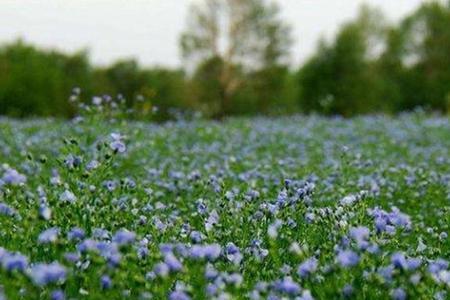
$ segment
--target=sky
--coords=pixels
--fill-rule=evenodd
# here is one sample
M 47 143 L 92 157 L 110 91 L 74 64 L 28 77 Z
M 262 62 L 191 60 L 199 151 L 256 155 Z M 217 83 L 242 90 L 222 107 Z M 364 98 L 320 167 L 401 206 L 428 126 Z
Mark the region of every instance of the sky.
M 162 65 L 174 67 L 181 65 L 180 55 L 178 47 L 178 38 L 187 21 L 189 4 L 201 0 L 0 0 L 0 43 L 10 42 L 20 38 L 44 48 L 55 48 L 63 51 L 72 52 L 82 49 L 88 49 L 92 61 L 98 65 L 106 65 L 118 59 L 135 58 L 144 65 Z M 380 7 L 390 21 L 397 22 L 404 16 L 414 10 L 423 0 L 274 0 L 280 5 L 284 19 L 292 26 L 295 42 L 292 53 L 292 63 L 300 63 L 313 53 L 320 36 L 332 37 L 342 23 L 354 17 L 360 5 L 364 3 Z

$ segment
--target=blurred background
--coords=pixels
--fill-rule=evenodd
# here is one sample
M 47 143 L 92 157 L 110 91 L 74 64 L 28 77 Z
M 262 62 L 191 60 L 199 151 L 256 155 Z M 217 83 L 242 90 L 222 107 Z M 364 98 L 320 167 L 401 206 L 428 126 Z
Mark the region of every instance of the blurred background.
M 450 1 L 388 0 L 359 1 L 355 0 L 190 0 L 164 0 L 130 1 L 110 0 L 70 1 L 44 0 L 38 1 L 2 0 L 0 7 L 0 115 L 15 117 L 74 117 L 78 109 L 68 101 L 72 91 L 80 89 L 83 102 L 90 103 L 95 96 L 125 99 L 126 107 L 141 110 L 140 117 L 162 121 L 174 118 L 178 115 L 199 112 L 205 117 L 218 119 L 234 115 L 271 115 L 306 113 L 349 116 L 372 113 L 394 114 L 419 108 L 442 113 L 450 113 Z

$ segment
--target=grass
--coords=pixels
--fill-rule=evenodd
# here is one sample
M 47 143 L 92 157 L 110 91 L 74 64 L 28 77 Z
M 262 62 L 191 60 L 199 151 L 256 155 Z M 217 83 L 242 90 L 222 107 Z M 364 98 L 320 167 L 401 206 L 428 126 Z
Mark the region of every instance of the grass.
M 291 299 L 391 299 L 445 299 L 450 296 L 449 268 L 440 258 L 448 261 L 450 254 L 449 226 L 450 222 L 450 123 L 448 118 L 418 114 L 405 114 L 397 117 L 369 116 L 350 119 L 294 116 L 281 118 L 230 119 L 222 123 L 207 121 L 181 121 L 157 125 L 149 123 L 105 120 L 91 115 L 80 121 L 18 120 L 2 119 L 0 124 L 0 202 L 14 212 L 0 210 L 0 281 L 0 290 L 7 299 L 63 299 L 63 293 L 67 299 L 189 299 Z M 57 262 L 64 271 L 47 273 L 36 268 L 36 264 Z M 19 269 L 8 265 L 16 252 L 26 256 L 29 262 Z M 354 265 L 339 261 L 339 255 L 350 251 L 358 257 Z M 317 260 L 307 275 L 298 272 L 299 266 L 309 259 Z M 70 239 L 67 234 L 73 227 L 81 228 L 85 234 L 81 239 Z M 42 231 L 56 227 L 56 234 L 42 242 Z M 377 206 L 386 213 L 377 217 L 370 212 Z M 355 228 L 368 228 L 369 234 L 353 234 Z M 63 194 L 71 192 L 76 199 L 70 202 Z M 85 251 L 81 246 L 86 240 L 93 242 Z M 67 252 L 79 257 L 68 261 Z M 121 241 L 120 229 L 128 239 Z M 220 253 L 211 254 L 215 244 Z M 412 259 L 417 259 L 419 266 L 412 266 Z

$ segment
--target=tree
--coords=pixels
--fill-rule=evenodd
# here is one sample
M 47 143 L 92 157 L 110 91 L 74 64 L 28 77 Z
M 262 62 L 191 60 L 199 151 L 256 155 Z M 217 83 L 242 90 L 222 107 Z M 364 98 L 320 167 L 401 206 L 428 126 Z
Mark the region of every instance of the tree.
M 67 55 L 54 51 L 43 51 L 19 41 L 0 47 L 0 113 L 16 117 L 23 117 L 31 115 L 67 117 L 74 115 L 74 109 L 69 104 L 67 100 L 73 87 L 80 86 L 90 89 L 91 75 L 91 68 L 85 50 L 71 55 Z
M 201 73 L 213 73 L 216 77 L 204 87 L 209 89 L 212 84 L 216 86 L 215 98 L 211 100 L 217 103 L 216 117 L 222 117 L 231 111 L 232 98 L 240 87 L 245 84 L 245 79 L 242 75 L 247 71 L 267 68 L 282 63 L 288 54 L 291 43 L 290 30 L 279 18 L 279 9 L 275 4 L 262 0 L 205 0 L 191 7 L 188 26 L 185 32 L 181 35 L 180 44 L 183 57 L 186 61 L 198 66 L 194 78 L 201 77 Z M 197 84 L 198 89 L 202 87 L 202 82 Z
M 411 93 L 408 93 L 415 101 L 411 103 L 406 103 L 410 106 L 419 105 L 426 105 L 434 109 L 445 110 L 447 98 L 450 92 L 450 2 L 446 5 L 441 2 L 436 1 L 423 4 L 418 10 L 402 22 L 400 29 L 404 37 L 402 46 L 401 59 L 403 63 L 407 68 L 410 81 L 415 83 L 409 86 Z M 420 94 L 420 98 L 416 97 Z
M 298 73 L 298 80 L 300 94 L 299 99 L 301 106 L 306 112 L 313 111 L 349 116 L 358 113 L 365 113 L 375 109 L 381 109 L 382 104 L 379 100 L 380 79 L 373 63 L 378 59 L 383 47 L 385 27 L 382 14 L 379 10 L 363 5 L 356 20 L 343 25 L 332 43 L 321 40 L 316 54 L 305 63 Z

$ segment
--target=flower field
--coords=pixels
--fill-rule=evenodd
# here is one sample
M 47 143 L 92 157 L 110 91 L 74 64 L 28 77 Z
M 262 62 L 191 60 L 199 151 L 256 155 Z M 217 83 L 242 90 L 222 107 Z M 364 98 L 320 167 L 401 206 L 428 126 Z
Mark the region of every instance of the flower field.
M 320 299 L 450 299 L 450 122 L 448 118 L 414 113 L 395 117 L 369 116 L 350 119 L 294 116 L 277 118 L 237 118 L 219 122 L 197 120 L 171 122 L 160 125 L 141 122 L 97 120 L 93 117 L 78 118 L 71 121 L 33 120 L 24 121 L 0 119 L 0 299 Z

